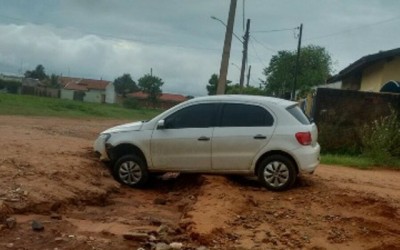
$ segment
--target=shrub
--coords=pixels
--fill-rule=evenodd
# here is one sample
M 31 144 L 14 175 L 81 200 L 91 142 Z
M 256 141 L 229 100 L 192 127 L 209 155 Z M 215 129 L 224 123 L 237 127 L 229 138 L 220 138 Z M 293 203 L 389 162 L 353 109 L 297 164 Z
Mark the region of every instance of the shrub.
M 124 109 L 125 108 L 132 109 L 138 109 L 139 107 L 139 103 L 136 99 L 132 98 L 127 97 L 129 98 L 124 99 L 122 104 L 123 104 Z
M 391 109 L 390 115 L 382 117 L 363 127 L 361 137 L 362 147 L 362 151 L 364 155 L 373 159 L 376 164 L 379 165 L 391 164 L 396 158 L 400 158 L 400 117 L 394 109 Z
M 18 89 L 20 88 L 22 83 L 18 81 L 10 80 L 4 80 L 0 79 L 0 89 L 1 89 L 5 88 L 9 94 L 10 93 L 14 94 L 18 93 Z

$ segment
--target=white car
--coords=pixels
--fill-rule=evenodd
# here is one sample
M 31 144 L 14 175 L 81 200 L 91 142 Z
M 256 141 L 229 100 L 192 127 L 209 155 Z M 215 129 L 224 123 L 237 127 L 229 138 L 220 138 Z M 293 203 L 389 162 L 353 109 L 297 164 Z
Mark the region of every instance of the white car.
M 195 98 L 180 104 L 166 111 L 149 121 L 134 122 L 114 127 L 101 132 L 94 145 L 94 149 L 100 156 L 101 160 L 110 161 L 115 179 L 124 184 L 134 187 L 139 187 L 145 184 L 151 173 L 180 172 L 222 174 L 256 175 L 261 183 L 270 190 L 278 191 L 290 188 L 294 183 L 299 173 L 313 173 L 319 162 L 320 147 L 317 141 L 318 133 L 316 125 L 310 122 L 295 102 L 270 97 L 238 95 L 218 95 Z

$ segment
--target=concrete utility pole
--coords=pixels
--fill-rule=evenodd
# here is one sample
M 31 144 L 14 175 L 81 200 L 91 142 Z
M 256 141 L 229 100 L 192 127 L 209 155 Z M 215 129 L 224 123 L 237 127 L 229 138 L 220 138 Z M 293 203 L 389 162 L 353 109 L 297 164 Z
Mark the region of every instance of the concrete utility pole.
M 298 43 L 297 54 L 296 64 L 294 80 L 292 93 L 291 98 L 291 100 L 295 100 L 297 79 L 298 78 L 299 68 L 299 64 L 300 54 L 301 46 L 302 34 L 303 24 L 301 24 L 299 28 L 300 30 Z
M 233 30 L 237 0 L 231 0 L 230 8 L 229 13 L 225 36 L 224 45 L 221 62 L 219 78 L 217 89 L 217 94 L 224 94 L 226 86 L 228 69 L 229 61 L 231 46 Z
M 246 87 L 249 87 L 249 83 L 251 70 L 251 64 L 248 69 L 247 79 L 247 83 Z
M 242 90 L 244 83 L 244 79 L 245 69 L 247 58 L 248 45 L 249 35 L 250 23 L 250 19 L 247 19 L 246 30 L 245 34 L 243 38 L 243 53 L 241 69 L 240 82 L 240 92 L 242 92 Z

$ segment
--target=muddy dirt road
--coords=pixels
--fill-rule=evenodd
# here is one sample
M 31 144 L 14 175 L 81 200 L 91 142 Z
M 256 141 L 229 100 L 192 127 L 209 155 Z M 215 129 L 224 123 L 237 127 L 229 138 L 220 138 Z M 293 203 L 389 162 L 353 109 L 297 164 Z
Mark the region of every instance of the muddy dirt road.
M 0 249 L 190 249 L 390 249 L 400 249 L 400 171 L 386 170 L 360 170 L 336 166 L 320 166 L 313 176 L 303 176 L 292 190 L 281 193 L 269 192 L 252 180 L 220 176 L 188 175 L 172 176 L 154 180 L 147 189 L 139 190 L 122 187 L 113 180 L 106 167 L 94 157 L 91 146 L 99 131 L 125 121 L 101 120 L 82 120 L 34 117 L 0 116 Z M 32 221 L 36 221 L 35 230 L 32 229 Z

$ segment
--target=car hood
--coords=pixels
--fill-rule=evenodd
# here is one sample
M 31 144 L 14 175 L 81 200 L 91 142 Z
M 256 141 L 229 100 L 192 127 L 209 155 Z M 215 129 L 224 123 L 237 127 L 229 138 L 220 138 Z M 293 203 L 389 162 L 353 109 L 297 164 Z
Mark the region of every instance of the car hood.
M 140 121 L 141 122 L 136 122 L 119 125 L 108 129 L 102 132 L 103 133 L 112 133 L 123 132 L 132 131 L 136 131 L 140 130 L 143 125 L 144 122 Z

